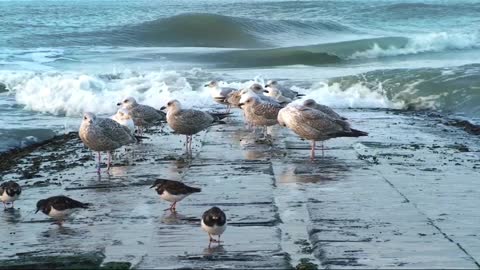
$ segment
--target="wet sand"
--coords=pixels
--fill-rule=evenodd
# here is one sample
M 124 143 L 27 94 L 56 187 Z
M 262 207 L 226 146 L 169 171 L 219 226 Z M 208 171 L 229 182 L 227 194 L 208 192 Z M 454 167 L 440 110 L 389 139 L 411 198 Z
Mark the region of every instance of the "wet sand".
M 159 131 L 149 134 L 150 139 L 118 152 L 110 176 L 103 172 L 100 178 L 95 171 L 94 153 L 84 148 L 75 134 L 66 135 L 62 138 L 1 159 L 2 180 L 16 180 L 25 188 L 14 209 L 0 213 L 0 269 L 11 267 L 54 267 L 75 266 L 115 268 L 241 268 L 276 269 L 293 268 L 304 269 L 327 268 L 479 268 L 480 246 L 478 199 L 480 195 L 480 139 L 438 117 L 404 114 L 392 111 L 370 110 L 347 110 L 340 112 L 350 119 L 354 127 L 371 133 L 368 137 L 335 139 L 327 142 L 325 156 L 318 149 L 316 162 L 309 161 L 309 142 L 301 140 L 288 129 L 273 128 L 273 144 L 260 143 L 244 128 L 239 112 L 230 118 L 227 125 L 216 126 L 194 137 L 192 160 L 184 156 L 184 137 Z M 93 204 L 92 208 L 79 213 L 62 227 L 55 226 L 44 214 L 34 214 L 36 200 L 60 194 Z M 178 204 L 176 215 L 162 210 L 168 207 L 149 186 L 157 177 L 179 180 L 202 188 L 202 192 L 190 196 Z M 208 246 L 208 236 L 200 228 L 200 215 L 214 204 L 226 211 L 229 226 L 222 237 L 224 244 Z

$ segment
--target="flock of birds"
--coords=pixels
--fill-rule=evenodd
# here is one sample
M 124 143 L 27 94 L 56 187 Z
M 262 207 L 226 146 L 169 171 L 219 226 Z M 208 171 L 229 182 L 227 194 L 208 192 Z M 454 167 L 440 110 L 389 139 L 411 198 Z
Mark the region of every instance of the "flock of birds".
M 315 141 L 321 141 L 323 150 L 323 141 L 338 137 L 354 137 L 365 136 L 369 134 L 352 128 L 346 119 L 327 106 L 319 104 L 310 98 L 300 103 L 291 103 L 297 99 L 301 99 L 304 95 L 280 85 L 275 81 L 269 81 L 265 86 L 255 83 L 244 89 L 238 89 L 222 87 L 214 80 L 205 85 L 210 91 L 212 98 L 217 102 L 226 106 L 226 112 L 209 112 L 193 109 L 185 109 L 178 100 L 172 100 L 159 110 L 147 105 L 139 104 L 133 97 L 129 97 L 118 103 L 119 108 L 116 114 L 108 118 L 101 118 L 90 112 L 85 113 L 79 130 L 80 139 L 89 149 L 98 152 L 97 172 L 100 174 L 101 152 L 108 152 L 107 172 L 111 166 L 111 152 L 123 146 L 134 143 L 143 138 L 144 129 L 156 125 L 161 125 L 166 121 L 174 133 L 187 136 L 185 145 L 187 154 L 191 154 L 193 135 L 216 124 L 226 124 L 223 120 L 231 114 L 230 109 L 239 107 L 243 112 L 245 123 L 252 127 L 264 127 L 264 136 L 268 136 L 267 127 L 278 124 L 291 130 L 302 138 L 312 141 L 310 159 L 315 159 Z M 76 210 L 89 207 L 89 204 L 80 202 L 65 196 L 56 196 L 37 201 L 37 208 L 36 212 L 40 211 L 54 219 L 60 226 L 68 216 Z M 175 212 L 177 203 L 193 193 L 201 192 L 200 188 L 190 187 L 179 181 L 161 179 L 157 179 L 152 186 L 161 198 L 171 203 L 167 210 Z M 214 207 L 204 212 L 201 219 L 201 227 L 209 234 L 209 242 L 220 242 L 220 237 L 226 229 L 226 215 L 220 208 Z M 13 203 L 21 195 L 21 186 L 13 180 L 0 184 L 0 198 L 6 210 L 9 203 L 13 209 Z M 212 237 L 218 235 L 218 240 Z

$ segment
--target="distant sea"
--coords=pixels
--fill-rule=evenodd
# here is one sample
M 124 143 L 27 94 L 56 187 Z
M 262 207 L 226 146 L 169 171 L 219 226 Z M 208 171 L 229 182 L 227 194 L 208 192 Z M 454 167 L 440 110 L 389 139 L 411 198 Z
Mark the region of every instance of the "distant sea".
M 401 1 L 397 0 L 313 1 L 177 0 L 173 1 L 49 0 L 0 0 L 0 151 L 23 146 L 78 128 L 82 112 L 89 111 L 104 115 L 114 114 L 116 101 L 132 95 L 142 102 L 159 108 L 173 97 L 190 106 L 202 107 L 214 105 L 203 85 L 214 78 L 226 86 L 243 87 L 252 83 L 275 79 L 325 104 L 336 107 L 409 109 L 414 110 L 431 110 L 479 122 L 480 115 L 480 1 L 454 0 Z

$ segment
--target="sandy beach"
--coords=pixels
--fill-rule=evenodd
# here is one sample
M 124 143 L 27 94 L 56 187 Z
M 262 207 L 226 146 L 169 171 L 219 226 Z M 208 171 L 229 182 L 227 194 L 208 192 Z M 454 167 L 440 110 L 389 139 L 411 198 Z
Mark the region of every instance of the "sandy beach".
M 149 268 L 181 268 L 196 269 L 215 268 L 298 269 L 343 268 L 478 268 L 480 256 L 479 215 L 478 208 L 480 167 L 478 146 L 480 139 L 438 117 L 387 110 L 346 110 L 340 111 L 355 127 L 369 132 L 369 137 L 335 139 L 327 142 L 324 158 L 317 150 L 318 159 L 312 162 L 308 159 L 310 145 L 288 130 L 275 126 L 272 132 L 273 144 L 263 144 L 255 141 L 252 133 L 246 130 L 238 112 L 223 125 L 214 126 L 194 137 L 193 159 L 184 157 L 184 137 L 158 130 L 148 133 L 150 139 L 116 152 L 111 175 L 104 173 L 99 177 L 95 170 L 94 153 L 85 148 L 75 133 L 62 136 L 44 144 L 2 158 L 2 178 L 15 180 L 25 188 L 14 210 L 2 212 L 0 268 L 62 267 Z M 42 213 L 34 214 L 36 200 L 60 193 L 94 205 L 90 209 L 80 212 L 62 227 L 55 225 Z M 203 190 L 179 203 L 176 215 L 163 210 L 169 206 L 149 187 L 155 178 L 179 180 Z M 200 215 L 213 205 L 221 207 L 227 215 L 229 227 L 223 236 L 224 244 L 208 246 L 208 237 L 200 228 Z

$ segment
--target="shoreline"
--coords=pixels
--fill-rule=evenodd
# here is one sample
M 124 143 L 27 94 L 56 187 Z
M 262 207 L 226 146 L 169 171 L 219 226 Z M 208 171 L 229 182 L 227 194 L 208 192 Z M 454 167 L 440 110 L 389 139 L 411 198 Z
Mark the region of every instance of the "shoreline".
M 0 153 L 0 172 L 7 169 L 14 165 L 13 161 L 24 157 L 32 152 L 44 147 L 51 147 L 57 145 L 65 144 L 68 140 L 79 139 L 77 131 L 72 131 L 67 133 L 58 135 L 46 140 L 23 147 L 18 147 L 12 148 Z M 424 110 L 421 111 L 409 110 L 381 109 L 363 109 L 361 108 L 357 110 L 371 110 L 373 111 L 377 110 L 389 113 L 394 113 L 424 117 L 440 120 L 444 125 L 456 127 L 472 135 L 480 135 L 480 125 L 475 124 L 468 120 L 452 117 L 434 111 Z M 342 110 L 356 110 L 352 108 Z

